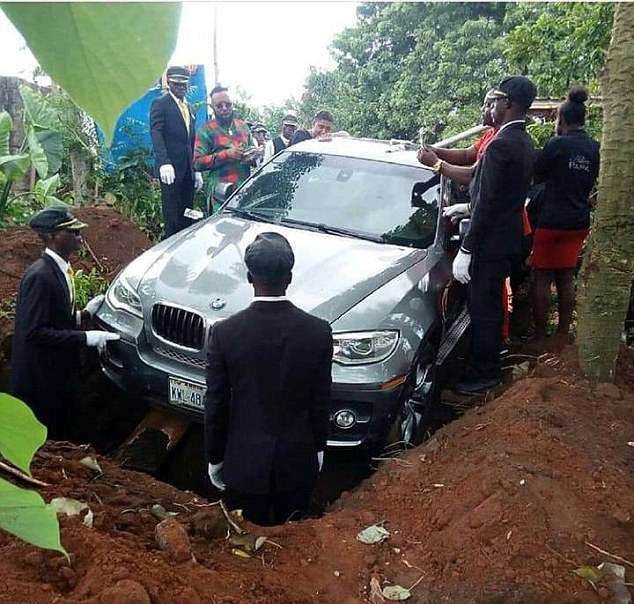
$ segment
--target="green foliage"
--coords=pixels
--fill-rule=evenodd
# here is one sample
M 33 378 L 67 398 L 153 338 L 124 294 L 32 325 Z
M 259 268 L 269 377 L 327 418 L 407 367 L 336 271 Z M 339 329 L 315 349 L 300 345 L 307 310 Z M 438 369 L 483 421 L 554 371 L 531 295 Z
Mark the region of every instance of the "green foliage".
M 154 240 L 159 240 L 162 233 L 162 217 L 160 187 L 152 175 L 149 162 L 151 155 L 150 151 L 142 147 L 138 148 L 123 156 L 114 172 L 103 174 L 103 185 L 104 197 L 113 199 L 115 207 L 125 216 L 134 222 L 148 234 Z
M 261 116 L 259 111 L 252 103 L 251 96 L 242 88 L 238 86 L 234 95 L 233 94 L 234 111 L 236 116 L 250 123 L 261 122 Z
M 34 128 L 28 128 L 26 134 L 26 138 L 28 146 L 31 163 L 40 178 L 46 178 L 49 170 L 47 158 L 43 148 L 36 136 Z
M 54 174 L 58 172 L 61 166 L 63 153 L 64 153 L 63 140 L 60 132 L 46 129 L 44 130 L 35 130 L 35 136 L 45 155 L 48 168 L 48 174 Z
M 507 15 L 507 24 L 511 26 L 503 47 L 504 54 L 512 71 L 523 73 L 533 79 L 541 96 L 562 97 L 573 84 L 582 83 L 589 86 L 592 91 L 597 92 L 599 88 L 598 75 L 605 61 L 605 55 L 610 39 L 614 4 L 585 2 L 573 3 L 554 2 L 541 4 L 519 4 Z
M 33 192 L 33 196 L 39 207 L 42 208 L 52 205 L 62 203 L 54 194 L 60 186 L 60 179 L 59 174 L 55 174 L 47 179 L 41 179 L 36 182 Z
M 76 296 L 76 304 L 77 308 L 84 308 L 89 300 L 96 295 L 105 293 L 109 283 L 106 277 L 99 271 L 93 267 L 90 272 L 86 273 L 81 269 L 77 270 L 74 275 L 74 281 Z
M 536 148 L 542 149 L 548 141 L 555 133 L 555 122 L 549 121 L 542 123 L 534 123 L 527 126 L 527 131 L 532 138 Z
M 3 110 L 0 114 L 0 157 L 5 156 L 10 154 L 10 135 L 13 128 L 13 124 L 12 119 L 9 113 Z
M 359 6 L 357 24 L 337 34 L 330 49 L 337 66 L 331 71 L 311 70 L 306 81 L 306 90 L 301 103 L 301 114 L 307 120 L 320 108 L 330 109 L 335 115 L 337 126 L 355 135 L 383 138 L 418 139 L 420 129 L 427 142 L 433 142 L 479 123 L 483 95 L 506 75 L 524 72 L 536 81 L 539 96 L 563 97 L 572 83 L 585 83 L 595 90 L 609 36 L 613 8 L 611 4 L 587 3 L 422 3 L 366 3 Z
M 6 178 L 6 182 L 17 180 L 24 178 L 27 173 L 31 163 L 29 154 L 23 153 L 21 154 L 9 155 L 0 157 L 0 169 Z
M 67 555 L 60 542 L 59 527 L 55 510 L 44 502 L 36 492 L 20 488 L 0 477 L 0 528 L 30 543 L 43 548 L 55 550 Z M 5 393 L 0 393 L 0 454 L 15 466 L 30 475 L 30 464 L 37 449 L 46 441 L 47 428 L 39 422 L 29 407 L 19 400 Z
M 12 222 L 16 218 L 22 216 L 25 209 L 22 195 L 12 199 L 10 195 L 13 182 L 22 180 L 33 166 L 41 180 L 58 170 L 61 163 L 62 143 L 62 136 L 56 129 L 60 124 L 56 113 L 44 96 L 27 86 L 20 86 L 20 93 L 24 107 L 24 116 L 23 121 L 25 136 L 18 154 L 9 154 L 9 140 L 13 125 L 10 115 L 5 112 L 0 113 L 0 151 L 8 151 L 0 157 L 0 172 L 4 177 L 0 195 L 0 227 Z
M 30 464 L 35 453 L 45 441 L 47 432 L 46 427 L 38 421 L 30 408 L 21 401 L 7 394 L 0 393 L 0 454 L 24 472 L 30 475 Z
M 102 3 L 72 2 L 48 3 L 16 3 L 4 2 L 2 10 L 20 31 L 44 71 L 69 94 L 71 98 L 100 124 L 109 140 L 120 112 L 141 95 L 160 76 L 174 50 L 178 31 L 181 3 Z
M 57 551 L 67 556 L 68 554 L 61 545 L 58 520 L 55 509 L 45 502 L 37 492 L 20 488 L 5 480 L 0 478 L 0 528 L 36 546 Z
M 24 85 L 20 87 L 20 93 L 24 108 L 24 121 L 34 128 L 45 129 L 57 129 L 59 122 L 58 115 L 45 97 L 40 93 L 28 86 Z

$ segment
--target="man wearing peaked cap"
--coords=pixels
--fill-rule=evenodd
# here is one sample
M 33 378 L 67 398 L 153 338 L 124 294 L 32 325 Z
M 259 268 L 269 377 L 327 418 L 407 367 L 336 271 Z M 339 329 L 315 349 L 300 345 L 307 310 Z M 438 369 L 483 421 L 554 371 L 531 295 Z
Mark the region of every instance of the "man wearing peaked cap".
M 100 295 L 90 300 L 82 311 L 75 310 L 76 299 L 72 268 L 69 262 L 71 256 L 82 244 L 81 230 L 88 225 L 75 218 L 67 208 L 63 206 L 43 209 L 31 219 L 30 226 L 40 236 L 46 247 L 41 257 L 28 267 L 20 283 L 17 297 L 11 368 L 12 393 L 30 406 L 39 420 L 47 426 L 49 438 L 58 439 L 68 434 L 68 421 L 76 398 L 79 373 L 79 354 L 82 346 L 96 347 L 100 353 L 104 350 L 108 341 L 119 339 L 119 335 L 103 331 L 81 331 L 80 326 L 83 321 L 92 318 L 102 304 L 104 296 Z
M 165 238 L 189 226 L 192 222 L 183 213 L 193 206 L 194 189 L 203 188 L 202 174 L 193 170 L 193 152 L 195 137 L 195 118 L 185 98 L 189 81 L 189 73 L 184 67 L 172 66 L 166 72 L 168 91 L 165 95 L 153 101 L 150 112 L 150 128 L 155 160 L 155 171 L 161 183 L 162 206 Z
M 263 162 L 265 163 L 276 154 L 290 146 L 294 134 L 298 127 L 299 123 L 297 115 L 294 111 L 288 111 L 285 115 L 282 121 L 282 127 L 280 135 L 267 142 L 264 153 Z
M 226 488 L 229 505 L 242 509 L 245 518 L 260 525 L 279 524 L 306 513 L 317 476 L 322 464 L 327 439 L 333 345 L 330 324 L 295 307 L 284 295 L 291 280 L 295 258 L 289 242 L 280 233 L 266 232 L 259 235 L 246 249 L 244 258 L 248 280 L 254 288 L 255 297 L 248 308 L 213 326 L 208 350 L 205 413 L 205 447 L 211 483 L 222 491 Z
M 453 274 L 458 281 L 469 284 L 469 308 L 472 330 L 472 365 L 455 388 L 459 393 L 470 395 L 480 393 L 498 384 L 501 377 L 500 351 L 501 345 L 502 304 L 500 292 L 513 264 L 521 261 L 524 204 L 531 183 L 534 157 L 534 146 L 526 130 L 526 112 L 536 96 L 536 88 L 530 80 L 522 75 L 504 78 L 489 94 L 492 100 L 491 117 L 497 132 L 477 164 L 469 188 L 471 200 L 469 211 L 471 216 L 470 226 L 453 263 Z

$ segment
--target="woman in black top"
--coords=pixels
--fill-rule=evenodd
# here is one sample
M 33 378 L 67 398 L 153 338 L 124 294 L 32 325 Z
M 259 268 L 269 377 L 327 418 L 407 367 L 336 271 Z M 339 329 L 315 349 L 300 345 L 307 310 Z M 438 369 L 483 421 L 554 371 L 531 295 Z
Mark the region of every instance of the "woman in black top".
M 585 102 L 589 95 L 584 87 L 572 87 L 566 101 L 559 107 L 556 124 L 557 134 L 546 145 L 536 161 L 535 178 L 544 182 L 543 202 L 535 227 L 531 264 L 534 270 L 534 318 L 537 341 L 543 340 L 550 306 L 551 282 L 555 281 L 558 298 L 559 320 L 557 334 L 560 339 L 567 341 L 575 301 L 574 276 L 580 251 L 590 226 L 590 205 L 588 199 L 597 178 L 599 169 L 599 144 L 588 135 L 584 128 L 586 111 Z

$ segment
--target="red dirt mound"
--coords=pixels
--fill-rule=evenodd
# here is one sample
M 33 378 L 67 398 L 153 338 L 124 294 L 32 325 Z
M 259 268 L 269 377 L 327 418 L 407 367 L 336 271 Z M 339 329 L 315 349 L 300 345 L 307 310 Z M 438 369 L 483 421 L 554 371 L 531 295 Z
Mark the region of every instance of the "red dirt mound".
M 410 603 L 559 603 L 609 602 L 610 592 L 604 584 L 593 585 L 573 572 L 577 567 L 615 560 L 592 546 L 634 561 L 634 450 L 627 444 L 634 439 L 634 396 L 630 390 L 603 384 L 593 392 L 564 356 L 546 358 L 530 378 L 514 384 L 502 397 L 474 410 L 437 432 L 430 441 L 397 460 L 385 462 L 379 471 L 354 492 L 346 493 L 325 517 L 266 530 L 247 526 L 255 534 L 265 534 L 282 548 L 267 544 L 249 559 L 231 553 L 235 545 L 224 539 L 225 524 L 216 507 L 205 506 L 206 501 L 100 459 L 102 477 L 77 463 L 86 451 L 51 443 L 37 458 L 33 475 L 51 483 L 43 497 L 68 496 L 87 502 L 94 514 L 94 528 L 85 527 L 79 518 L 62 518 L 62 541 L 71 556 L 70 564 L 57 554 L 41 552 L 6 535 L 0 535 L 1 604 L 147 603 L 158 604 L 280 604 L 381 602 L 369 587 L 394 583 L 414 588 Z M 380 521 L 392 533 L 381 545 L 365 545 L 355 540 L 359 529 Z M 150 511 L 155 503 L 178 514 L 161 534 L 177 541 L 161 550 L 156 535 L 159 519 Z M 626 564 L 627 580 L 632 581 L 634 569 Z
M 75 215 L 89 225 L 83 232 L 84 238 L 101 266 L 110 277 L 149 247 L 151 243 L 147 237 L 138 227 L 111 208 L 103 206 L 74 209 Z M 42 253 L 42 244 L 38 237 L 30 228 L 25 226 L 2 231 L 0 239 L 0 255 L 2 262 L 0 269 L 0 300 L 4 300 L 16 294 L 19 281 L 26 267 Z M 88 253 L 82 253 L 81 257 L 75 258 L 72 263 L 76 269 L 89 270 L 97 266 L 96 260 Z

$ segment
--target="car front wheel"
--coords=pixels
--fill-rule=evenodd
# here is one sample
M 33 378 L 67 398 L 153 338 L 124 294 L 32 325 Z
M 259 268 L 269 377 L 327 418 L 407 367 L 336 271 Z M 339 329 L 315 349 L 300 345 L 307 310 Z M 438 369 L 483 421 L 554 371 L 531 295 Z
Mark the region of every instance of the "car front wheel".
M 430 409 L 436 398 L 437 392 L 437 373 L 435 351 L 430 343 L 420 356 L 411 374 L 408 386 L 404 391 L 402 402 L 397 413 L 388 435 L 386 445 L 391 450 L 406 449 L 411 448 L 421 443 L 425 436 Z

